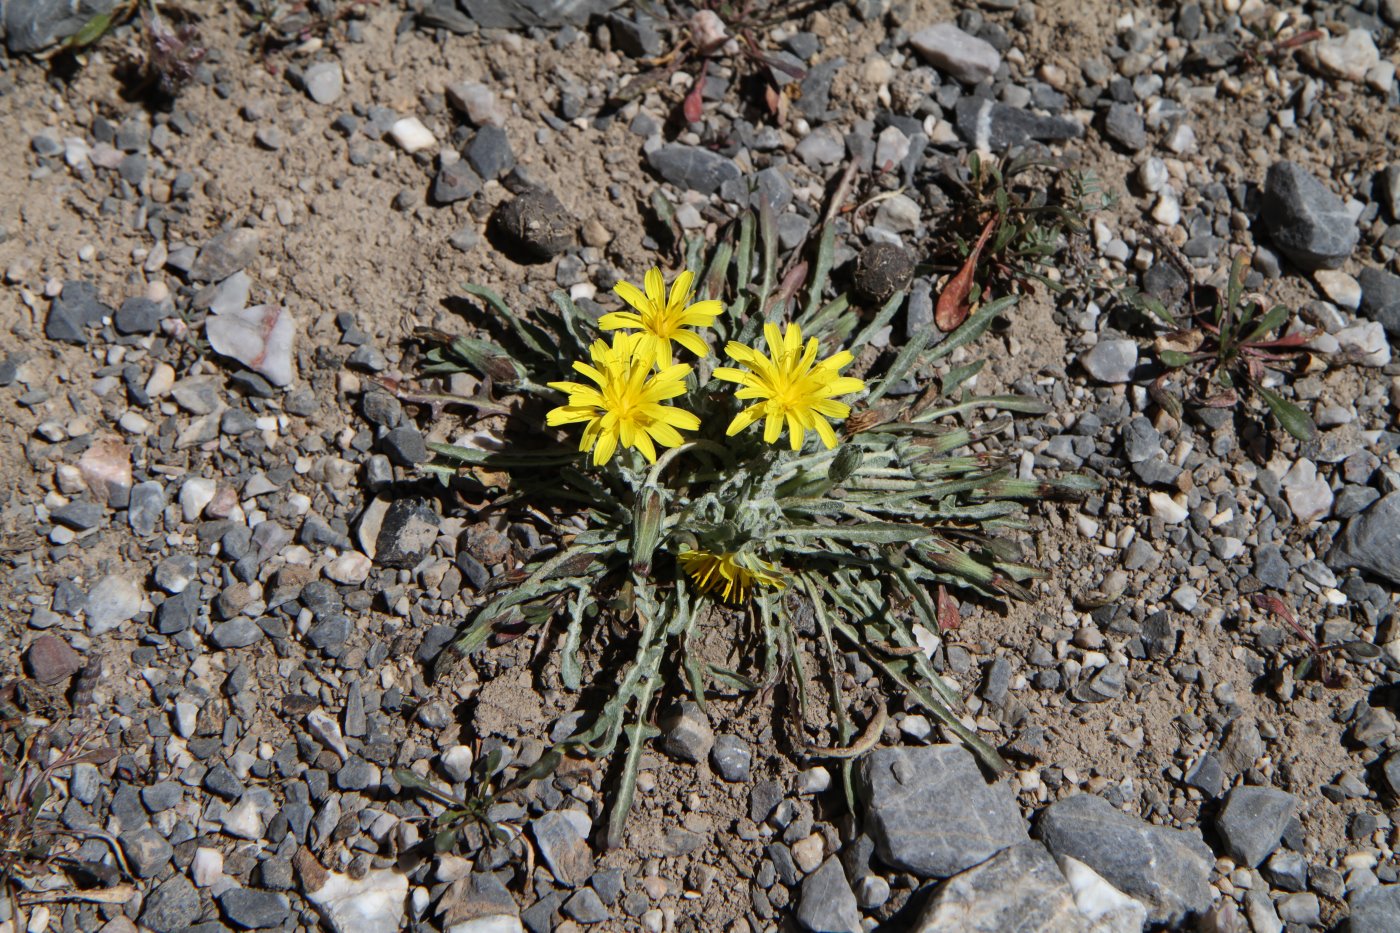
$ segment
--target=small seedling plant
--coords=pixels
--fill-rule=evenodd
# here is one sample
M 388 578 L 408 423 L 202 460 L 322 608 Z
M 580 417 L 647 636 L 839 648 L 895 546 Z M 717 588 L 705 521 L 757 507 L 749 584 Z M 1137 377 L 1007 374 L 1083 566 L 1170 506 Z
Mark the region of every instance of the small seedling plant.
M 931 333 L 918 334 L 875 373 L 852 376 L 853 353 L 896 315 L 903 293 L 863 319 L 845 295 L 824 298 L 834 251 L 834 228 L 824 228 L 807 279 L 778 276 L 777 224 L 764 204 L 739 218 L 702 263 L 699 243 L 686 250 L 695 262 L 668 287 L 659 268 L 647 272 L 642 289 L 624 282 L 615 290 L 623 308 L 590 322 L 563 292 L 554 292 L 555 312 L 526 317 L 481 285 L 464 289 L 489 307 L 506 333 L 501 343 L 442 335 L 427 356 L 429 373 L 474 372 L 523 400 L 504 421 L 524 424 L 519 444 L 431 444 L 438 457 L 426 470 L 497 504 L 508 502 L 554 519 L 557 539 L 497 582 L 435 665 L 438 676 L 483 646 L 558 626 L 558 679 L 570 692 L 585 689 L 583 646 L 602 632 L 620 631 L 630 648 L 620 666 L 602 669 L 606 696 L 556 752 L 604 758 L 626 745 L 604 842 L 619 845 L 660 697 L 687 692 L 702 706 L 714 691 L 765 696 L 781 681 L 808 711 L 806 664 L 819 657 L 829 705 L 827 740 L 797 739 L 808 756 L 840 759 L 850 794 L 849 760 L 879 738 L 884 712 L 880 703 L 859 732 L 843 685 L 844 651 L 855 650 L 912 703 L 923 707 L 994 769 L 1006 767 L 995 750 L 968 728 L 959 691 L 935 672 L 915 626 L 935 633 L 957 623 L 951 589 L 995 599 L 1023 598 L 1040 571 L 1021 560 L 1014 535 L 1028 528 L 1022 502 L 1097 488 L 1089 478 L 1017 479 L 1000 456 L 966 449 L 995 436 L 1015 413 L 1042 413 L 1041 402 L 1012 395 L 972 397 L 965 388 L 982 364 L 954 366 L 920 395 L 890 398 L 891 388 L 977 339 L 1015 297 L 978 305 L 960 328 L 934 347 Z M 701 636 L 722 625 L 747 646 L 738 665 L 723 665 L 700 649 Z M 486 413 L 501 407 L 488 393 L 459 402 Z
M 1167 388 L 1173 374 L 1183 378 L 1186 397 L 1209 408 L 1234 408 L 1248 395 L 1260 398 L 1275 419 L 1292 436 L 1303 442 L 1314 440 L 1318 431 L 1311 417 L 1301 408 L 1264 384 L 1266 374 L 1299 363 L 1317 332 L 1310 330 L 1279 333 L 1291 319 L 1288 309 L 1280 305 L 1266 309 L 1262 299 L 1244 300 L 1244 282 L 1248 259 L 1244 253 L 1235 254 L 1225 291 L 1208 311 L 1193 313 L 1187 326 L 1182 326 L 1158 299 L 1138 294 L 1132 300 L 1178 330 L 1158 338 L 1155 344 L 1158 360 L 1168 370 L 1152 386 L 1152 396 L 1174 417 L 1181 417 L 1181 399 Z

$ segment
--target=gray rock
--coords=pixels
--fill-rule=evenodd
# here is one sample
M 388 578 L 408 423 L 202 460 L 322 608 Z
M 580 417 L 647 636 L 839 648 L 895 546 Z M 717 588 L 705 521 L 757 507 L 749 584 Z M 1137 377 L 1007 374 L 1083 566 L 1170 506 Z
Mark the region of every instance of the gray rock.
M 0 5 L 0 35 L 4 36 L 8 50 L 15 54 L 37 52 L 77 33 L 94 17 L 117 8 L 117 0 L 8 0 Z
M 200 896 L 191 881 L 182 874 L 177 874 L 161 884 L 146 897 L 139 921 L 155 933 L 183 933 L 199 919 L 201 912 Z
M 622 4 L 623 0 L 460 0 L 461 7 L 481 28 L 517 29 L 536 27 L 584 26 L 593 16 L 601 16 Z
M 1327 564 L 1334 569 L 1358 568 L 1381 576 L 1395 583 L 1400 583 L 1400 492 L 1392 492 L 1377 501 L 1364 511 L 1349 520 L 1346 528 L 1333 547 L 1327 558 Z
M 815 933 L 862 933 L 861 917 L 857 902 L 838 857 L 831 856 L 803 881 L 796 916 L 802 927 Z
M 705 760 L 716 740 L 706 713 L 695 702 L 685 702 L 663 720 L 661 726 L 665 734 L 662 744 L 663 750 L 669 754 L 684 761 L 699 762 Z
M 117 574 L 109 574 L 98 581 L 89 592 L 84 606 L 89 635 L 100 635 L 112 630 L 135 617 L 140 610 L 144 598 L 141 587 L 135 581 Z
M 1239 785 L 1230 792 L 1216 822 L 1227 851 L 1237 863 L 1252 868 L 1257 867 L 1277 848 L 1285 828 L 1297 809 L 1298 801 L 1293 795 L 1268 787 Z
M 343 72 L 338 61 L 322 61 L 310 65 L 303 73 L 302 80 L 305 91 L 312 100 L 321 105 L 333 104 L 342 94 L 344 85 Z
M 1147 138 L 1144 120 L 1134 104 L 1116 103 L 1110 106 L 1104 117 L 1104 135 L 1109 139 L 1129 152 L 1138 152 L 1146 146 Z
M 541 855 L 557 880 L 566 887 L 575 887 L 584 884 L 593 871 L 593 856 L 588 844 L 572 820 L 561 811 L 551 811 L 532 821 L 531 828 Z
M 102 505 L 88 500 L 81 500 L 51 509 L 50 516 L 53 520 L 67 527 L 81 531 L 92 529 L 101 524 L 106 515 L 106 511 Z
M 220 282 L 246 267 L 257 255 L 260 244 L 260 234 L 251 228 L 239 227 L 219 233 L 203 246 L 189 270 L 189 278 L 196 282 Z
M 1151 825 L 1118 810 L 1101 797 L 1082 793 L 1052 804 L 1041 813 L 1036 831 L 1054 856 L 1069 856 L 1086 864 L 1121 891 L 1145 903 L 1152 923 L 1179 924 L 1187 915 L 1208 909 L 1213 899 L 1208 879 L 1215 859 L 1198 834 Z
M 924 61 L 965 84 L 976 84 L 994 75 L 1001 64 L 1001 55 L 991 44 L 964 31 L 950 21 L 923 28 L 909 37 L 909 43 Z
M 440 519 L 428 500 L 419 498 L 398 498 L 392 501 L 385 515 L 376 539 L 375 562 L 385 566 L 411 568 L 424 558 L 437 539 Z
M 281 928 L 291 916 L 290 905 L 287 895 L 271 891 L 242 888 L 231 888 L 219 897 L 219 902 L 225 917 L 239 929 L 258 929 Z
M 1394 338 L 1400 338 L 1400 277 L 1379 268 L 1368 266 L 1363 268 L 1358 276 L 1358 281 L 1362 289 L 1360 312 L 1369 319 L 1381 323 L 1388 335 Z
M 860 774 L 868 830 L 884 863 L 923 877 L 945 878 L 979 863 L 1003 849 L 1027 841 L 1026 828 L 1009 786 L 1004 781 L 988 786 L 971 753 L 959 745 L 942 745 L 919 748 L 891 748 L 874 751 L 861 763 Z
M 502 128 L 488 124 L 478 130 L 465 150 L 465 159 L 482 179 L 499 179 L 515 166 L 515 158 L 508 137 Z
M 173 855 L 173 848 L 169 841 L 153 828 L 149 826 L 122 833 L 120 839 L 123 853 L 136 876 L 143 879 L 154 877 L 168 864 Z
M 1072 890 L 1050 854 L 1038 843 L 1030 842 L 1005 849 L 987 861 L 950 878 L 935 887 L 914 929 L 920 933 L 970 933 L 974 931 L 1014 931 L 1021 933 L 1089 933 L 1089 924 L 1076 908 Z
M 608 911 L 597 893 L 590 887 L 586 887 L 577 891 L 564 905 L 563 912 L 580 924 L 590 924 L 602 922 L 608 919 Z
M 1310 891 L 1286 896 L 1276 904 L 1279 919 L 1289 924 L 1301 924 L 1307 926 L 1315 926 L 1320 923 L 1321 905 L 1318 896 Z
M 89 283 L 79 280 L 66 281 L 59 296 L 53 300 L 45 325 L 45 336 L 52 340 L 81 345 L 87 343 L 86 328 L 100 324 L 104 317 L 114 313 L 112 309 L 100 300 L 96 287 Z
M 519 929 L 519 922 L 510 922 L 519 916 L 518 906 L 511 894 L 495 875 L 484 871 L 471 873 L 453 882 L 440 901 L 442 928 L 448 930 L 464 929 L 472 930 L 477 928 L 495 930 Z
M 1360 890 L 1352 896 L 1350 903 L 1350 933 L 1392 933 L 1400 928 L 1400 884 L 1374 886 Z
M 1138 364 L 1138 347 L 1136 341 L 1125 339 L 1106 339 L 1100 341 L 1086 353 L 1080 357 L 1080 363 L 1088 374 L 1097 381 L 1112 384 L 1129 383 Z
M 648 155 L 649 164 L 666 181 L 678 187 L 709 194 L 716 193 L 726 181 L 739 178 L 741 174 L 740 169 L 731 159 L 710 150 L 679 144 L 668 144 L 657 148 Z
M 153 534 L 161 520 L 166 503 L 165 489 L 159 481 L 151 480 L 134 485 L 131 491 L 128 507 L 128 523 L 136 535 L 143 537 Z
M 183 786 L 176 781 L 159 781 L 142 788 L 140 794 L 142 802 L 151 813 L 159 813 L 170 809 L 178 805 L 183 798 Z
M 126 299 L 114 315 L 113 324 L 118 333 L 125 335 L 154 333 L 164 313 L 162 306 L 156 302 L 140 296 Z
M 1357 226 L 1342 200 L 1315 177 L 1295 163 L 1284 161 L 1272 165 L 1267 174 L 1262 197 L 1261 218 L 1264 228 L 1276 248 L 1302 269 L 1336 268 L 1342 265 L 1355 249 L 1359 239 Z
M 1298 853 L 1282 850 L 1274 853 L 1269 859 L 1262 870 L 1265 878 L 1275 887 L 1285 891 L 1296 892 L 1306 889 L 1308 878 L 1308 864 L 1306 858 Z
M 451 204 L 473 196 L 481 191 L 483 186 L 482 180 L 465 160 L 457 160 L 441 166 L 435 178 L 430 194 L 432 201 L 439 205 Z
M 730 782 L 740 782 L 749 779 L 752 755 L 747 743 L 733 735 L 724 734 L 717 737 L 710 752 L 710 759 L 713 766 L 723 779 Z
M 252 620 L 243 615 L 212 626 L 209 637 L 211 642 L 215 647 L 224 650 L 244 648 L 257 643 L 265 637 L 265 632 Z
M 954 122 L 960 136 L 969 143 L 981 149 L 1000 151 L 1033 141 L 1050 142 L 1076 139 L 1082 136 L 1082 129 L 1078 123 L 1067 118 L 1043 116 L 984 98 L 962 97 L 954 107 Z
M 403 466 L 412 466 L 428 461 L 430 454 L 422 434 L 417 428 L 411 425 L 403 425 L 388 432 L 381 442 L 385 452 L 396 464 Z

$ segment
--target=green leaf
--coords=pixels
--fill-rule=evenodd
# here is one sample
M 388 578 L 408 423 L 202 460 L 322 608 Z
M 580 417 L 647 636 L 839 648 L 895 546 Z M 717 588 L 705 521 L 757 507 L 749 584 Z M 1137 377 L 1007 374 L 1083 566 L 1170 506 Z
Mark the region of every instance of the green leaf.
M 1281 305 L 1277 305 L 1270 309 L 1264 316 L 1260 318 L 1255 327 L 1243 341 L 1247 343 L 1254 341 L 1279 328 L 1287 321 L 1289 314 L 1288 309 Z
M 130 8 L 120 7 L 118 9 L 98 14 L 88 19 L 78 31 L 63 41 L 62 46 L 66 49 L 83 49 L 99 40 L 105 33 L 111 29 L 118 13 L 126 11 Z
M 1296 405 L 1273 392 L 1260 386 L 1254 386 L 1264 400 L 1274 416 L 1287 432 L 1302 442 L 1308 442 L 1316 438 L 1318 431 L 1315 424 L 1309 415 Z
M 1170 350 L 1164 350 L 1159 352 L 1159 358 L 1163 365 L 1169 368 L 1176 369 L 1184 367 L 1192 362 L 1192 355 L 1180 351 Z
M 488 287 L 468 282 L 462 289 L 468 294 L 486 301 L 489 306 L 498 312 L 520 341 L 543 361 L 555 361 L 558 357 L 558 348 L 545 349 L 552 341 L 550 336 L 521 316 L 515 314 L 499 295 Z

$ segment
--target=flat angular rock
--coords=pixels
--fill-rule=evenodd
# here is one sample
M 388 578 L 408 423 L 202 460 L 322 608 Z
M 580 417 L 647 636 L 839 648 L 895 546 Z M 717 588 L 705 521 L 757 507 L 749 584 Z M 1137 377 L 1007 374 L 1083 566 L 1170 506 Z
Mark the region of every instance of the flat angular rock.
M 140 919 L 143 926 L 157 933 L 185 933 L 201 915 L 201 903 L 199 893 L 189 879 L 182 874 L 177 874 L 158 886 L 145 898 Z
M 253 229 L 242 227 L 221 232 L 206 243 L 195 259 L 188 272 L 189 278 L 196 282 L 220 282 L 246 267 L 257 255 L 260 244 L 260 235 Z
M 661 177 L 675 186 L 707 194 L 716 193 L 726 181 L 741 177 L 740 169 L 731 159 L 710 150 L 681 144 L 668 144 L 657 148 L 648 155 L 649 164 Z
M 1357 892 L 1351 897 L 1349 927 L 1350 933 L 1392 933 L 1400 928 L 1400 884 L 1374 886 Z
M 104 317 L 115 313 L 112 308 L 101 301 L 96 287 L 85 281 L 73 280 L 65 283 L 59 296 L 53 300 L 45 325 L 45 334 L 49 339 L 72 344 L 87 344 L 87 328 L 100 324 Z
M 89 592 L 85 606 L 86 617 L 89 635 L 100 635 L 112 630 L 135 617 L 141 610 L 144 597 L 141 587 L 131 578 L 117 574 L 111 574 L 100 579 Z
M 1197 834 L 1155 826 L 1118 810 L 1101 797 L 1082 793 L 1053 803 L 1038 817 L 1037 834 L 1055 856 L 1068 856 L 1086 864 L 1122 892 L 1145 903 L 1152 923 L 1178 924 L 1188 915 L 1208 910 L 1213 900 L 1208 878 L 1214 863 L 1214 855 Z
M 624 0 L 461 0 L 461 4 L 467 13 L 482 28 L 518 29 L 538 26 L 549 28 L 566 25 L 583 26 L 593 17 L 600 16 L 621 5 Z
M 1136 341 L 1123 339 L 1100 340 L 1094 347 L 1080 357 L 1080 363 L 1088 374 L 1097 381 L 1112 384 L 1120 384 L 1130 381 L 1138 362 L 1138 347 Z
M 80 670 L 84 663 L 81 655 L 62 638 L 51 634 L 44 634 L 35 639 L 30 645 L 25 655 L 25 665 L 31 677 L 38 682 L 45 685 L 54 685 L 67 680 Z
M 295 377 L 293 354 L 295 325 L 289 311 L 277 305 L 260 305 L 210 317 L 206 322 L 205 329 L 211 348 L 222 355 L 233 358 L 277 386 L 288 386 Z
M 430 194 L 432 200 L 435 204 L 444 205 L 457 202 L 473 196 L 482 190 L 483 181 L 465 160 L 458 160 L 441 166 L 435 178 Z
M 954 123 L 960 136 L 969 143 L 980 149 L 999 151 L 1033 141 L 1049 142 L 1076 139 L 1083 135 L 1082 127 L 1075 121 L 1059 117 L 1043 116 L 1001 103 L 982 98 L 962 97 L 954 107 Z
M 799 904 L 796 915 L 798 921 L 805 929 L 819 933 L 862 933 L 861 919 L 857 901 L 837 856 L 831 856 L 802 882 Z
M 309 66 L 303 74 L 303 85 L 309 97 L 318 104 L 327 105 L 334 103 L 342 94 L 344 81 L 343 72 L 339 63 L 334 61 L 322 61 Z
M 1302 269 L 1337 268 L 1351 255 L 1359 240 L 1359 230 L 1341 198 L 1305 169 L 1295 163 L 1284 161 L 1271 166 L 1266 176 L 1262 200 L 1261 217 L 1265 229 L 1276 248 Z
M 574 887 L 584 884 L 593 870 L 593 856 L 588 844 L 573 821 L 563 811 L 551 811 L 532 821 L 531 829 L 542 856 L 556 880 L 568 887 Z
M 863 760 L 860 771 L 867 830 L 875 841 L 880 857 L 885 863 L 926 878 L 944 878 L 982 862 L 999 851 L 1027 840 L 1026 826 L 1007 783 L 988 785 L 970 752 L 959 745 L 942 745 L 917 748 L 893 748 L 876 750 Z
M 1002 933 L 1013 930 L 1017 933 L 1090 933 L 1088 921 L 1077 911 L 1071 888 L 1052 857 L 1040 843 L 1028 842 L 1005 849 L 985 862 L 955 875 L 935 887 L 913 930 L 917 933 Z
M 1379 268 L 1367 266 L 1362 269 L 1358 277 L 1358 282 L 1362 290 L 1360 312 L 1370 320 L 1380 323 L 1391 338 L 1400 338 L 1400 277 Z
M 307 850 L 302 849 L 294 859 L 304 893 L 333 933 L 398 933 L 405 921 L 409 884 L 407 875 L 391 869 L 373 869 L 357 880 L 345 874 L 326 871 Z
M 1359 568 L 1400 584 L 1400 492 L 1392 492 L 1375 502 L 1364 511 L 1349 520 L 1346 528 L 1336 542 L 1327 559 L 1328 565 L 1335 569 Z
M 1231 857 L 1239 864 L 1251 868 L 1257 867 L 1277 848 L 1286 826 L 1295 813 L 1299 802 L 1293 795 L 1270 787 L 1240 785 L 1231 790 L 1216 821 L 1217 828 Z
M 421 561 L 437 539 L 440 519 L 427 500 L 415 498 L 398 498 L 390 503 L 376 538 L 374 558 L 377 563 L 386 566 L 411 568 Z
M 37 52 L 77 33 L 95 16 L 109 12 L 118 6 L 117 0 L 9 0 L 0 4 L 0 31 L 10 52 L 16 54 Z
M 518 930 L 520 926 L 518 906 L 509 891 L 495 875 L 485 872 L 473 872 L 454 881 L 442 897 L 440 904 L 440 920 L 443 929 L 452 930 L 462 928 L 472 930 Z
M 910 37 L 909 43 L 924 61 L 965 84 L 976 84 L 994 75 L 1001 64 L 1001 55 L 990 43 L 969 34 L 949 21 L 922 28 Z
M 260 929 L 281 928 L 290 916 L 290 906 L 287 896 L 273 891 L 243 888 L 233 888 L 220 895 L 219 900 L 223 913 L 237 928 L 251 930 Z

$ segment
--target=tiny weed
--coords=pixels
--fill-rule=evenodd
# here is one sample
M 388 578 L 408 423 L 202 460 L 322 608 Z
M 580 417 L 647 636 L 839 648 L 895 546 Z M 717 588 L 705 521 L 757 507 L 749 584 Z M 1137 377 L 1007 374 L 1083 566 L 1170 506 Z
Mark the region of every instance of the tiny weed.
M 1178 329 L 1155 341 L 1156 356 L 1167 370 L 1152 386 L 1152 397 L 1175 418 L 1181 416 L 1181 401 L 1168 388 L 1171 372 L 1181 373 L 1187 381 L 1186 392 L 1208 408 L 1236 407 L 1244 391 L 1258 396 L 1285 430 L 1302 442 L 1316 438 L 1316 425 L 1305 411 L 1262 384 L 1267 370 L 1275 370 L 1307 353 L 1306 346 L 1316 334 L 1312 330 L 1276 335 L 1289 321 L 1289 311 L 1281 305 L 1266 309 L 1261 300 L 1244 301 L 1245 254 L 1235 255 L 1224 295 L 1219 295 L 1209 311 L 1192 313 L 1191 327 L 1183 327 L 1159 300 L 1135 291 L 1128 295 L 1129 301 Z

